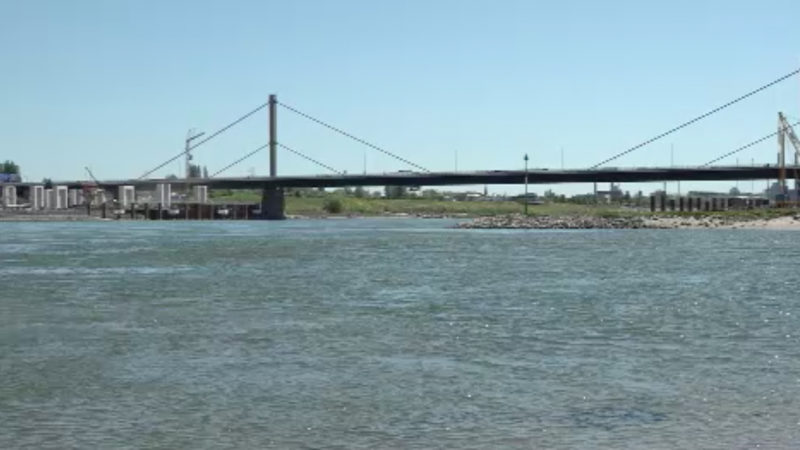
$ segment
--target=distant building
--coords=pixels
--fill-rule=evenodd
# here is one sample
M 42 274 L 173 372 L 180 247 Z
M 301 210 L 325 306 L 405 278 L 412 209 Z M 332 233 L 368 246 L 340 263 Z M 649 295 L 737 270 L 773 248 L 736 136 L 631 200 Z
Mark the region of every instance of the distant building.
M 0 183 L 14 183 L 21 182 L 21 177 L 17 174 L 0 173 Z
M 615 201 L 620 201 L 623 199 L 624 195 L 623 191 L 620 189 L 619 184 L 611 183 L 610 189 L 606 191 L 600 190 L 596 191 L 596 198 L 600 201 L 610 202 Z
M 782 199 L 785 201 L 797 202 L 800 198 L 800 194 L 797 189 L 790 188 L 790 183 L 793 184 L 791 180 L 787 180 L 786 196 Z M 766 192 L 767 197 L 772 201 L 777 200 L 781 193 L 779 183 L 774 182 L 769 188 Z

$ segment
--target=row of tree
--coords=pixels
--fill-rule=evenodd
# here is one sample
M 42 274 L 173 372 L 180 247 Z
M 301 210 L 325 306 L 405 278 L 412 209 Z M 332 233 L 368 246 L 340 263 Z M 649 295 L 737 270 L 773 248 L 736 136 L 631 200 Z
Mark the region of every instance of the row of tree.
M 17 164 L 10 160 L 5 160 L 0 166 L 0 173 L 12 175 L 21 175 L 20 168 Z

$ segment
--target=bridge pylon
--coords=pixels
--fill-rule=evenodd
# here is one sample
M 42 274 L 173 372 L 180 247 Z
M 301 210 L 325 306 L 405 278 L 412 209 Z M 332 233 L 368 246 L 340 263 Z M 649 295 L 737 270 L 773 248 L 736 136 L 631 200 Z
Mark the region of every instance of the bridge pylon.
M 268 220 L 281 220 L 285 219 L 285 209 L 284 192 L 281 187 L 265 187 L 262 192 L 261 213 L 262 218 Z M 277 174 L 277 97 L 274 93 L 269 96 L 269 117 L 268 121 L 269 125 L 269 174 L 270 178 L 275 178 Z

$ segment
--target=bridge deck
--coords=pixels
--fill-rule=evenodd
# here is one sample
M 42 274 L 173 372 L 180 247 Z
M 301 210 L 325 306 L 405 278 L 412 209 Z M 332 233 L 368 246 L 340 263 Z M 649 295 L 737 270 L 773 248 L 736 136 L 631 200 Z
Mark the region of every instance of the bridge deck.
M 399 172 L 384 174 L 346 175 L 301 175 L 295 176 L 218 178 L 187 180 L 183 179 L 144 179 L 100 181 L 99 186 L 106 189 L 113 189 L 122 185 L 131 185 L 141 188 L 152 188 L 158 183 L 205 185 L 216 189 L 251 189 L 281 187 L 311 187 L 376 186 L 393 185 L 408 186 L 472 185 L 477 184 L 524 184 L 526 172 L 521 170 L 495 170 L 468 172 Z M 529 184 L 589 183 L 600 182 L 713 181 L 763 179 L 778 179 L 780 171 L 776 166 L 756 167 L 651 168 L 630 168 L 587 170 L 560 170 L 534 169 L 527 172 Z M 89 181 L 59 181 L 52 184 L 79 188 Z M 800 174 L 800 167 L 786 167 L 786 178 L 793 179 Z M 19 186 L 39 185 L 42 183 L 6 183 Z

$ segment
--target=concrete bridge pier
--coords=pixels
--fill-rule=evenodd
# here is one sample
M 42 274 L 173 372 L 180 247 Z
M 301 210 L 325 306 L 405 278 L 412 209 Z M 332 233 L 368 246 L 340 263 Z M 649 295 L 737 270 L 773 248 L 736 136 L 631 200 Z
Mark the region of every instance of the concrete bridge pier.
M 261 213 L 261 218 L 267 220 L 285 220 L 285 205 L 284 192 L 282 188 L 273 188 L 265 187 L 262 192 Z
M 4 207 L 12 207 L 17 205 L 17 187 L 13 185 L 3 186 L 2 193 L 2 202 Z

